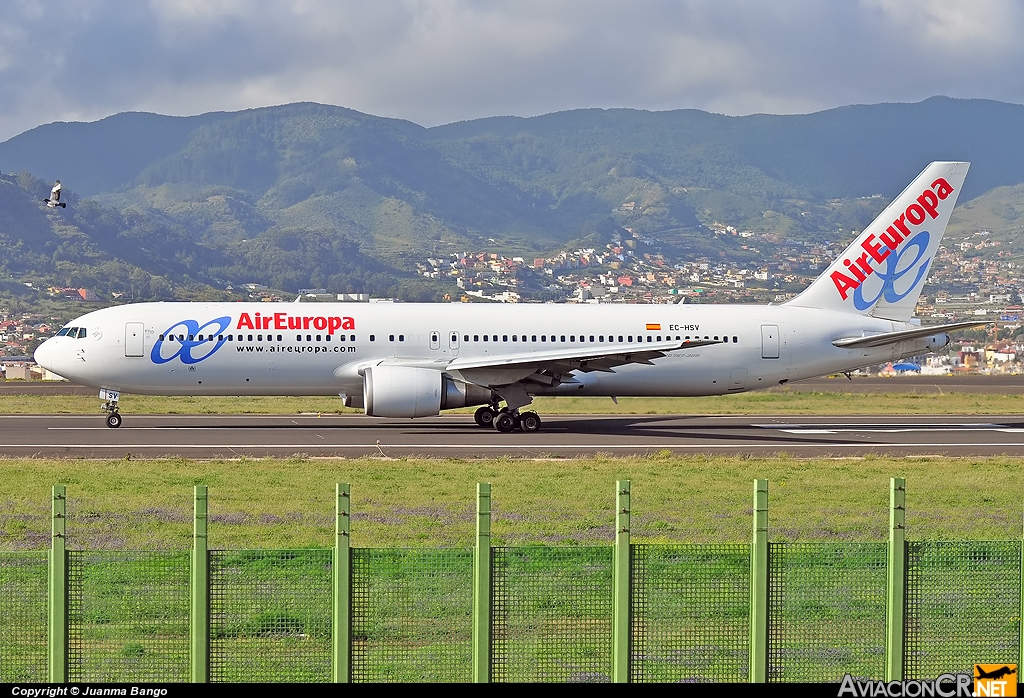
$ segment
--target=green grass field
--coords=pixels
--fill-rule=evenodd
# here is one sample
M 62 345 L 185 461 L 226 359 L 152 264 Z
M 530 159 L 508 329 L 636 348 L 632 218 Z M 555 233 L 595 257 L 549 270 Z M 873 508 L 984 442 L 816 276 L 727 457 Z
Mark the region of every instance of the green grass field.
M 0 462 L 0 549 L 41 549 L 49 546 L 50 487 L 57 482 L 68 485 L 69 543 L 73 548 L 189 548 L 193 484 L 207 484 L 210 489 L 210 546 L 216 548 L 285 548 L 332 545 L 334 483 L 352 482 L 353 545 L 367 547 L 428 546 L 471 546 L 473 538 L 475 482 L 492 482 L 495 544 L 606 544 L 612 541 L 614 481 L 629 478 L 633 485 L 634 539 L 638 542 L 742 542 L 749 539 L 752 480 L 760 476 L 770 480 L 770 523 L 772 540 L 883 541 L 887 534 L 889 477 L 904 476 L 908 482 L 908 536 L 913 539 L 1012 539 L 1021 537 L 1024 460 L 1017 458 L 870 458 L 820 459 L 678 456 L 666 453 L 646 457 L 526 460 L 361 459 L 111 460 L 7 459 Z
M 825 392 L 798 392 L 780 389 L 769 392 L 755 392 L 720 396 L 687 398 L 619 398 L 618 405 L 607 398 L 540 397 L 530 406 L 541 414 L 744 414 L 756 415 L 777 414 L 801 415 L 874 414 L 1014 414 L 1024 411 L 1024 400 L 1020 395 L 954 392 L 916 394 L 904 392 L 879 393 Z M 123 414 L 297 414 L 301 413 L 360 414 L 361 410 L 344 408 L 337 397 L 178 397 L 123 395 L 120 404 Z M 101 414 L 99 398 L 90 396 L 13 395 L 2 398 L 2 411 L 6 414 Z M 475 407 L 455 412 L 471 413 Z

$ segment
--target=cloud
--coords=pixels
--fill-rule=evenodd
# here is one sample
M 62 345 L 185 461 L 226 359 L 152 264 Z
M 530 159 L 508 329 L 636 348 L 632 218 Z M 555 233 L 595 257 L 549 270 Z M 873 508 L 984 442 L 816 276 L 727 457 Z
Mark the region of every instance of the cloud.
M 733 114 L 806 112 L 855 102 L 914 101 L 936 94 L 1023 102 L 1021 33 L 1024 14 L 1015 0 L 861 0 L 850 2 L 819 0 L 637 0 L 628 3 L 605 0 L 418 0 L 367 2 L 359 0 L 152 0 L 148 4 L 93 0 L 52 0 L 44 6 L 31 1 L 0 0 L 0 140 L 50 120 L 91 120 L 129 109 L 188 114 L 309 100 L 330 103 L 428 125 L 498 114 L 531 115 L 581 107 L 698 108 Z

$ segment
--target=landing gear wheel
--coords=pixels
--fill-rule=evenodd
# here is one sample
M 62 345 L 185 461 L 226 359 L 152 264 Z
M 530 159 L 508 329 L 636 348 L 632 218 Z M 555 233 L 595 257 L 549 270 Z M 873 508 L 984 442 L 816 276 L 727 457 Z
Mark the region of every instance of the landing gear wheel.
M 120 414 L 116 412 L 112 412 L 107 415 L 106 419 L 106 423 L 109 428 L 118 428 L 122 422 L 122 418 Z
M 525 412 L 520 415 L 520 427 L 523 432 L 531 433 L 539 431 L 541 424 L 541 419 L 536 412 Z
M 499 431 L 503 433 L 510 433 L 517 427 L 516 418 L 510 413 L 506 411 L 502 411 L 495 416 L 494 423 L 494 427 Z
M 482 406 L 474 413 L 474 418 L 477 425 L 485 428 L 493 426 L 496 414 L 495 410 L 488 406 Z

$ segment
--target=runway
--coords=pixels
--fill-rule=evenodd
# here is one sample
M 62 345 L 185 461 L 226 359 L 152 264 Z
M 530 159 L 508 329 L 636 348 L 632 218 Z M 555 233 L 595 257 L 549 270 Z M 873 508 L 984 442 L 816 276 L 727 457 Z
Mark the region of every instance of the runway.
M 931 416 L 784 417 L 639 415 L 547 415 L 541 432 L 505 434 L 476 426 L 469 414 L 413 420 L 386 420 L 357 415 L 305 416 L 126 415 L 121 429 L 107 429 L 101 414 L 90 416 L 0 416 L 0 454 L 10 457 L 125 458 L 189 457 L 199 459 L 303 455 L 311 457 L 410 457 L 415 456 L 477 458 L 508 456 L 522 458 L 556 458 L 606 454 L 618 456 L 651 454 L 666 450 L 680 454 L 745 454 L 764 457 L 783 453 L 796 457 L 887 455 L 892 456 L 1024 455 L 1024 415 L 967 417 Z

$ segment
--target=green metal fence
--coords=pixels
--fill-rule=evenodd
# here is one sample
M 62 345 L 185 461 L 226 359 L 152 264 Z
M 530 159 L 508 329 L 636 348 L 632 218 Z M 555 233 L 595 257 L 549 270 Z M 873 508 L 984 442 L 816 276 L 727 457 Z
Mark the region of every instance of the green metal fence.
M 905 674 L 912 678 L 932 677 L 945 671 L 973 671 L 973 664 L 1005 661 L 999 657 L 1018 657 L 1020 650 L 1021 578 L 1021 544 L 1014 542 L 997 541 L 993 542 L 911 542 L 907 544 L 907 601 L 905 655 Z
M 769 543 L 767 481 L 755 481 L 750 544 L 674 545 L 631 544 L 629 481 L 616 483 L 615 544 L 595 547 L 491 546 L 489 484 L 478 485 L 476 546 L 471 549 L 351 549 L 350 486 L 338 484 L 335 549 L 207 551 L 207 488 L 196 486 L 193 551 L 66 551 L 66 499 L 63 486 L 54 487 L 52 550 L 0 553 L 0 682 L 182 682 L 186 681 L 389 682 L 753 682 L 840 681 L 846 673 L 865 679 L 933 678 L 944 672 L 970 672 L 974 663 L 1020 663 L 1023 563 L 1021 541 L 912 542 L 905 541 L 905 483 L 897 477 L 890 484 L 890 529 L 888 542 Z
M 354 549 L 352 553 L 352 680 L 360 682 L 469 682 L 472 678 L 472 550 Z
M 768 680 L 774 682 L 839 682 L 846 673 L 865 678 L 883 676 L 885 667 L 885 637 L 887 545 L 883 543 L 776 543 L 769 546 L 769 595 Z
M 330 549 L 289 550 L 211 551 L 209 559 L 210 639 L 210 677 L 212 681 L 245 682 L 331 682 L 332 574 L 333 555 Z
M 493 566 L 492 607 L 492 682 L 611 682 L 612 550 L 607 547 L 560 547 L 530 546 L 515 548 L 493 548 L 492 553 Z
M 44 551 L 25 552 L 0 552 L 0 682 L 43 682 L 47 680 L 47 604 L 48 554 Z
M 186 682 L 189 678 L 189 557 L 187 552 L 68 551 L 68 680 L 78 682 Z
M 634 545 L 632 556 L 632 682 L 691 682 L 695 681 L 742 682 L 748 679 L 750 624 L 750 546 L 739 544 L 713 545 Z

